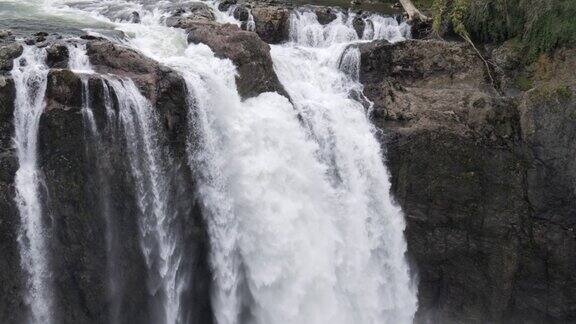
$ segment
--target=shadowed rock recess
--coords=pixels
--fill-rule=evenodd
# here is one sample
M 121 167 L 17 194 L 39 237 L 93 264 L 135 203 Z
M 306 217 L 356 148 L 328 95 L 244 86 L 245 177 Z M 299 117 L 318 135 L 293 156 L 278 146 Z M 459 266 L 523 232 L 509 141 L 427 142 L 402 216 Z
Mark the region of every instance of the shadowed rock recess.
M 497 89 L 489 82 L 483 62 L 466 43 L 425 40 L 410 40 L 393 44 L 385 41 L 362 42 L 352 45 L 360 50 L 359 78 L 367 98 L 373 103 L 371 119 L 377 130 L 391 178 L 393 195 L 403 210 L 407 224 L 408 259 L 418 278 L 418 307 L 414 323 L 576 323 L 576 76 L 576 50 L 563 50 L 551 55 L 546 67 L 548 76 L 524 92 L 517 89 Z M 162 294 L 157 278 L 149 278 L 147 260 L 142 248 L 138 214 L 142 197 L 137 197 L 138 182 L 126 157 L 129 149 L 122 123 L 118 120 L 121 104 L 113 82 L 130 78 L 160 117 L 159 146 L 168 167 L 170 210 L 180 216 L 175 227 L 179 229 L 180 272 L 186 287 L 181 293 L 181 323 L 214 324 L 212 294 L 214 275 L 209 263 L 210 247 L 203 204 L 197 195 L 197 179 L 187 163 L 186 142 L 190 133 L 188 91 L 185 80 L 175 71 L 134 50 L 101 38 L 47 40 L 43 37 L 30 42 L 46 50 L 48 70 L 45 107 L 39 123 L 38 150 L 39 187 L 48 244 L 46 255 L 53 273 L 54 323 L 161 323 Z M 281 44 L 289 40 L 291 6 L 275 3 L 224 1 L 219 4 L 222 11 L 237 5 L 240 20 L 246 21 L 249 7 L 255 26 L 253 32 L 232 24 L 217 23 L 211 8 L 204 4 L 174 7 L 174 15 L 165 21 L 170 26 L 186 30 L 188 43 L 208 45 L 218 58 L 230 59 L 237 67 L 236 86 L 243 101 L 272 91 L 289 97 L 274 70 L 269 44 Z M 24 293 L 28 288 L 19 253 L 20 216 L 16 200 L 15 178 L 19 160 L 14 146 L 15 82 L 11 73 L 15 60 L 23 54 L 23 42 L 4 32 L 0 38 L 0 252 L 0 323 L 25 323 L 31 314 Z M 69 70 L 69 45 L 83 45 L 95 74 L 82 74 Z M 311 7 L 323 26 L 336 19 L 333 8 Z M 96 146 L 83 109 L 89 101 L 99 138 Z M 514 67 L 495 72 L 505 86 L 516 76 Z M 502 67 L 514 66 L 497 48 L 492 54 Z M 111 270 L 120 283 L 113 294 L 108 290 Z M 111 200 L 104 202 L 101 193 L 106 189 Z M 112 260 L 108 250 L 112 244 L 116 252 Z M 114 306 L 121 310 L 112 318 Z

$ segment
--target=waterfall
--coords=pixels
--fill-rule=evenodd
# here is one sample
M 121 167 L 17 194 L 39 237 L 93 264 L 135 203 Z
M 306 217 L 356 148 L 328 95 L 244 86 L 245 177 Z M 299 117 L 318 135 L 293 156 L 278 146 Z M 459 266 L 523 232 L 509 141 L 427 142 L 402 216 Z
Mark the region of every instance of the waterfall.
M 31 321 L 35 323 L 53 323 L 52 286 L 48 255 L 48 229 L 43 218 L 42 207 L 42 200 L 39 187 L 42 180 L 38 167 L 37 154 L 38 135 L 40 119 L 44 109 L 44 98 L 47 85 L 48 68 L 45 64 L 46 56 L 45 50 L 30 46 L 26 46 L 21 57 L 15 60 L 12 74 L 15 83 L 16 93 L 14 117 L 15 131 L 14 141 L 18 158 L 19 167 L 15 178 L 16 200 L 21 220 L 21 228 L 18 239 L 22 267 L 27 276 L 27 289 L 25 295 L 25 301 L 30 307 L 32 317 Z
M 336 194 L 339 213 L 333 216 L 339 235 L 339 245 L 335 267 L 335 284 L 341 297 L 337 308 L 346 310 L 339 323 L 411 323 L 416 309 L 416 293 L 411 287 L 407 263 L 405 259 L 406 245 L 403 235 L 405 225 L 401 211 L 393 202 L 390 193 L 389 175 L 382 160 L 382 153 L 363 102 L 356 99 L 363 91 L 358 81 L 359 51 L 354 48 L 346 50 L 357 38 L 356 32 L 342 14 L 334 21 L 325 26 L 319 25 L 314 12 L 293 12 L 291 19 L 291 43 L 272 47 L 272 56 L 278 77 L 285 87 L 313 137 L 319 144 L 318 156 L 329 168 L 328 176 Z M 397 41 L 402 33 L 401 26 L 392 19 L 386 32 L 382 23 L 368 25 L 377 27 L 377 37 Z
M 409 36 L 404 24 L 377 15 L 362 17 L 365 27 L 360 38 L 354 27 L 355 14 L 338 12 L 335 21 L 323 26 L 312 11 L 294 10 L 290 20 L 290 43 L 270 46 L 275 72 L 290 96 L 290 100 L 276 93 L 265 93 L 243 101 L 236 88 L 236 69 L 230 60 L 217 58 L 205 44 L 187 44 L 186 31 L 165 27 L 162 22 L 169 14 L 157 8 L 138 7 L 143 23 L 109 22 L 126 35 L 122 42 L 182 74 L 188 88 L 189 128 L 187 154 L 189 165 L 195 176 L 210 237 L 210 260 L 214 276 L 212 304 L 218 324 L 256 324 L 380 324 L 412 322 L 416 308 L 416 295 L 405 258 L 404 221 L 402 213 L 390 197 L 390 183 L 382 152 L 369 119 L 370 102 L 364 97 L 358 80 L 360 53 L 355 44 L 373 39 L 402 40 Z M 161 121 L 151 102 L 143 96 L 133 80 L 102 75 L 105 80 L 104 95 L 109 117 L 114 115 L 110 107 L 117 104 L 118 124 L 123 134 L 139 215 L 140 243 L 149 272 L 148 289 L 153 299 L 161 301 L 164 312 L 161 322 L 169 324 L 182 322 L 181 294 L 186 288 L 179 271 L 185 252 L 181 251 L 183 238 L 174 224 L 180 216 L 171 206 L 171 156 L 164 146 Z M 79 73 L 92 73 L 82 45 L 70 47 L 70 68 Z M 85 82 L 84 116 L 92 136 L 97 137 L 98 129 L 90 109 L 88 86 Z M 98 2 L 87 6 L 95 11 L 110 9 Z M 216 19 L 234 23 L 239 22 L 219 12 Z
M 199 150 L 190 150 L 192 165 L 202 173 L 200 187 L 210 219 L 210 230 L 214 244 L 212 261 L 216 271 L 217 289 L 214 302 L 218 323 L 238 323 L 245 307 L 249 307 L 253 323 L 308 323 L 313 320 L 336 320 L 337 314 L 326 313 L 327 308 L 334 310 L 337 302 L 332 282 L 335 274 L 331 272 L 336 250 L 337 234 L 330 218 L 333 208 L 334 193 L 324 177 L 325 167 L 315 158 L 316 144 L 308 139 L 291 104 L 278 94 L 267 93 L 242 102 L 237 92 L 234 81 L 235 69 L 229 61 L 217 59 L 204 45 L 191 45 L 187 53 L 198 61 L 192 76 L 187 76 L 194 100 L 194 120 Z M 315 298 L 315 302 L 303 306 L 305 294 Z M 242 270 L 236 262 L 242 262 Z
M 167 169 L 170 165 L 170 159 L 164 152 L 161 143 L 160 123 L 154 109 L 150 103 L 139 91 L 133 81 L 129 79 L 124 80 L 110 79 L 108 81 L 118 101 L 120 122 L 123 128 L 131 170 L 135 183 L 138 207 L 140 212 L 140 229 L 142 250 L 150 272 L 149 288 L 152 296 L 156 296 L 163 300 L 165 323 L 177 323 L 180 309 L 180 300 L 182 289 L 182 284 L 179 280 L 178 273 L 180 262 L 178 229 L 174 228 L 174 221 L 176 214 L 169 205 L 170 193 L 170 183 Z
M 89 75 L 95 73 L 87 55 L 85 44 L 74 44 L 67 46 L 69 54 L 69 69 L 80 75 L 82 86 L 82 112 L 84 127 L 86 161 L 90 170 L 94 171 L 91 185 L 95 187 L 97 204 L 104 220 L 106 228 L 105 232 L 106 254 L 106 271 L 108 298 L 110 302 L 110 324 L 119 323 L 121 307 L 121 299 L 123 287 L 120 270 L 118 266 L 119 259 L 118 252 L 118 235 L 115 226 L 114 213 L 111 200 L 111 192 L 109 178 L 109 173 L 112 167 L 106 156 L 106 147 L 102 137 L 107 134 L 102 134 L 97 125 L 92 107 L 89 84 Z M 115 122 L 110 91 L 105 79 L 101 79 L 105 106 L 108 118 L 104 131 L 110 132 Z

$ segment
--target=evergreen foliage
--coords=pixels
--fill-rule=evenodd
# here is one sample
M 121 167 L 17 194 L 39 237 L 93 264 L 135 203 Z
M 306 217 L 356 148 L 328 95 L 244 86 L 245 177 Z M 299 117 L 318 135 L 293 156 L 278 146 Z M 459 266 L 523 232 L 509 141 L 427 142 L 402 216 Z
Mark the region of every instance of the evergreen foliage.
M 576 0 L 419 0 L 414 2 L 423 8 L 428 8 L 432 10 L 434 19 L 433 27 L 438 33 L 446 25 L 457 34 L 465 38 L 468 37 L 475 42 L 488 43 L 500 43 L 512 39 L 517 39 L 524 48 L 527 61 L 534 61 L 541 54 L 550 52 L 557 48 L 564 47 L 572 47 L 576 45 Z

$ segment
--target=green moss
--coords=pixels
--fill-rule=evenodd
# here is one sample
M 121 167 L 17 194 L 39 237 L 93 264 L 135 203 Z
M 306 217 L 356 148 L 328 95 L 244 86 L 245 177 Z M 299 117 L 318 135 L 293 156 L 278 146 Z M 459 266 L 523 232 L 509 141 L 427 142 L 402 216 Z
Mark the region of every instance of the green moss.
M 564 85 L 555 85 L 545 84 L 535 89 L 530 93 L 530 97 L 532 101 L 539 103 L 560 102 L 564 102 L 571 99 L 573 95 L 572 90 L 568 86 Z
M 576 45 L 576 0 L 434 0 L 433 7 L 434 22 L 433 26 L 436 31 L 440 31 L 442 27 L 448 23 L 457 34 L 467 33 L 473 41 L 485 43 L 500 43 L 513 38 L 519 39 L 526 52 L 525 58 L 527 62 L 533 62 L 543 53 L 549 53 L 559 47 L 572 47 Z
M 532 88 L 533 86 L 533 81 L 525 75 L 520 75 L 514 80 L 514 84 L 519 90 L 526 91 Z
M 567 86 L 560 86 L 556 88 L 556 93 L 561 100 L 566 101 L 571 99 L 573 95 L 572 90 Z

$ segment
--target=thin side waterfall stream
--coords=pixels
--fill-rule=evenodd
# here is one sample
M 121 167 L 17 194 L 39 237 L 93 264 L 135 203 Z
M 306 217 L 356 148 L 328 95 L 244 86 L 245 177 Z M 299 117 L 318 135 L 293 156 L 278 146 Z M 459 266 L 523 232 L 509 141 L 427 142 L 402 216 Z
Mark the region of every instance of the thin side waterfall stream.
M 17 194 L 16 198 L 21 220 L 21 228 L 18 238 L 22 266 L 26 273 L 27 287 L 25 298 L 32 315 L 31 321 L 37 323 L 52 323 L 53 307 L 50 270 L 48 254 L 48 240 L 49 234 L 43 214 L 42 201 L 40 191 L 41 177 L 39 173 L 37 152 L 39 123 L 45 105 L 44 100 L 47 84 L 48 68 L 45 64 L 46 56 L 45 50 L 30 46 L 26 46 L 21 57 L 15 60 L 12 75 L 15 82 L 16 94 L 14 118 L 15 128 L 14 140 L 18 158 L 19 168 L 16 174 L 15 185 Z

